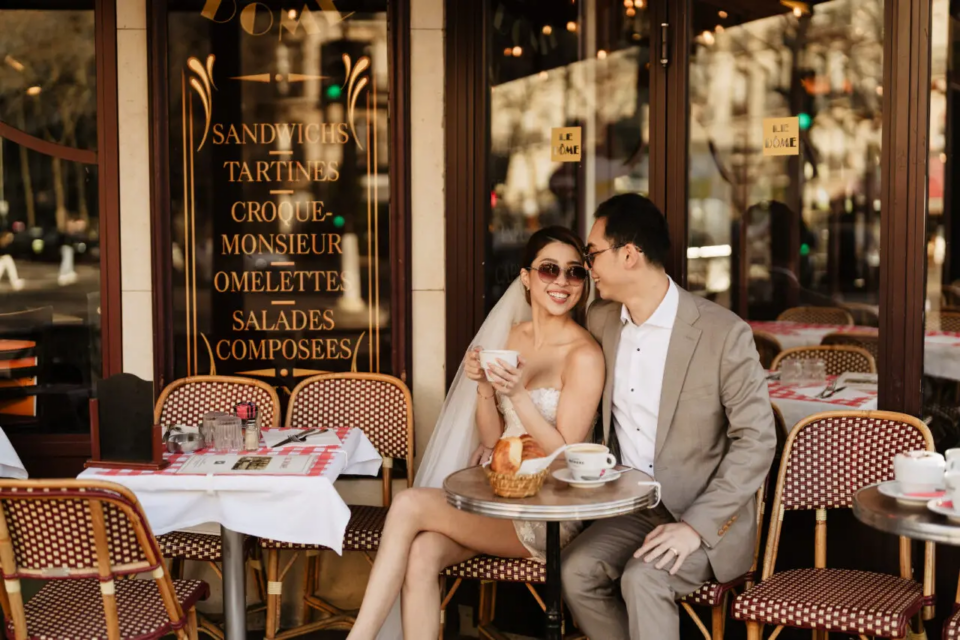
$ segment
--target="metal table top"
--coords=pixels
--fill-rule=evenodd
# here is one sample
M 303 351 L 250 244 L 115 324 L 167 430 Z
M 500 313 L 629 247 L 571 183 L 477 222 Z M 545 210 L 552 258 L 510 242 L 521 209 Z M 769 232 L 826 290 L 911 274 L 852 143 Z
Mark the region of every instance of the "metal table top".
M 953 523 L 945 517 L 929 510 L 923 504 L 914 506 L 902 503 L 880 493 L 875 485 L 860 490 L 854 495 L 853 508 L 855 517 L 869 526 L 885 532 L 914 539 L 956 546 L 960 546 L 960 524 Z
M 640 471 L 625 467 L 617 467 L 622 473 L 618 479 L 596 488 L 575 488 L 552 477 L 553 470 L 565 467 L 565 461 L 559 460 L 554 462 L 540 492 L 535 496 L 519 499 L 495 496 L 482 467 L 472 467 L 454 473 L 447 477 L 443 484 L 449 504 L 464 511 L 497 518 L 533 521 L 571 521 L 607 518 L 631 513 L 655 506 L 660 501 L 658 486 L 649 484 L 651 477 Z

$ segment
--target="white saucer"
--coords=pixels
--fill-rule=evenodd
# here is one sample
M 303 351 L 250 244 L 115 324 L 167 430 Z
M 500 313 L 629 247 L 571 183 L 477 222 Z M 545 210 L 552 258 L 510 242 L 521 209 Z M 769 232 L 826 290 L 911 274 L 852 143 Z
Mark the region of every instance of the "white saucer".
M 901 489 L 898 481 L 893 480 L 881 483 L 877 487 L 879 492 L 884 495 L 895 499 L 904 504 L 920 506 L 927 505 L 933 499 L 939 499 L 944 497 L 945 493 L 945 489 L 939 489 L 934 492 L 928 492 L 913 494 L 904 494 Z
M 576 488 L 594 488 L 615 480 L 619 478 L 621 474 L 620 470 L 610 469 L 605 472 L 602 478 L 596 480 L 586 481 L 579 481 L 574 479 L 571 471 L 567 468 L 561 468 L 553 472 L 553 477 Z
M 953 522 L 960 522 L 960 511 L 953 505 L 952 501 L 947 498 L 938 498 L 929 501 L 927 504 L 927 508 L 932 511 L 946 517 Z

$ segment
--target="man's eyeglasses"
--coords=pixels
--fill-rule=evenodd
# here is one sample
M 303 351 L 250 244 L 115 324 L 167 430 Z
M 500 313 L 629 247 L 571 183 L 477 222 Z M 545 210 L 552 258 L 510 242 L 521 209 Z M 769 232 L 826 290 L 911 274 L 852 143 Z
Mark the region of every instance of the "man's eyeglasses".
M 549 284 L 557 280 L 561 273 L 565 273 L 566 281 L 574 285 L 582 283 L 587 277 L 587 272 L 585 268 L 579 265 L 573 265 L 568 267 L 564 270 L 557 264 L 549 262 L 545 262 L 536 267 L 531 266 L 530 270 L 537 272 L 540 279 L 544 283 Z
M 604 253 L 604 252 L 621 248 L 626 245 L 620 244 L 609 247 L 589 253 L 584 253 L 583 258 L 587 268 L 592 269 L 594 265 L 595 257 L 600 254 Z

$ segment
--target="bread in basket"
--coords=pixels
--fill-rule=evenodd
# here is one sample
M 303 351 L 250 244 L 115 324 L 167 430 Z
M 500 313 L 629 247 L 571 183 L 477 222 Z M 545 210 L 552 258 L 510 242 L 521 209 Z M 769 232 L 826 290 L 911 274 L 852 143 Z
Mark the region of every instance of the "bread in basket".
M 546 453 L 531 436 L 525 434 L 519 437 L 506 437 L 499 440 L 493 451 L 490 464 L 485 469 L 491 487 L 497 496 L 511 498 L 522 498 L 535 495 L 541 488 L 548 472 L 547 468 L 535 474 L 520 475 L 519 471 L 523 460 L 546 457 Z

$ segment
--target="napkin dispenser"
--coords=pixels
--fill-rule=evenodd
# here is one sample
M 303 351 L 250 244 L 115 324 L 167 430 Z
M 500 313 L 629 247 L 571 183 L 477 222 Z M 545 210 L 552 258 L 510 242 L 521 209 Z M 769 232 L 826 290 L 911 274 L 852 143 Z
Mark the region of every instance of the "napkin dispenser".
M 159 470 L 169 465 L 163 458 L 162 429 L 154 423 L 153 383 L 131 374 L 121 373 L 97 382 L 95 388 L 95 398 L 90 401 L 92 459 L 86 462 L 85 467 L 127 468 L 149 470 Z

